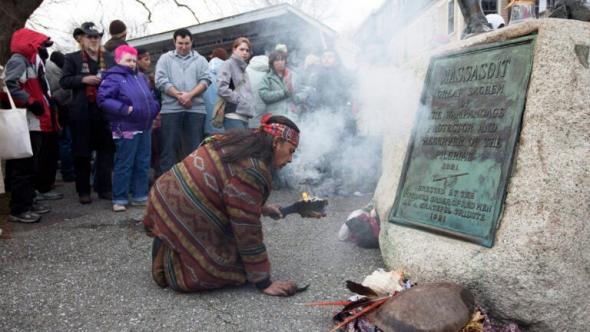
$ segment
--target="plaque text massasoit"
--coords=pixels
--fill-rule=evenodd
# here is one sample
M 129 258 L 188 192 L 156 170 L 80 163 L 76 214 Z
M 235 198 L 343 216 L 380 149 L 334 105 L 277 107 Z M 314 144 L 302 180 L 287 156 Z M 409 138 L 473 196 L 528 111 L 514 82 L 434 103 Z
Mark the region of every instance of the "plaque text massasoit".
M 398 224 L 425 229 L 465 239 L 492 248 L 502 208 L 515 145 L 518 138 L 532 64 L 535 36 L 528 36 L 506 42 L 490 44 L 432 58 L 428 69 L 415 128 L 408 149 L 394 205 L 389 220 Z

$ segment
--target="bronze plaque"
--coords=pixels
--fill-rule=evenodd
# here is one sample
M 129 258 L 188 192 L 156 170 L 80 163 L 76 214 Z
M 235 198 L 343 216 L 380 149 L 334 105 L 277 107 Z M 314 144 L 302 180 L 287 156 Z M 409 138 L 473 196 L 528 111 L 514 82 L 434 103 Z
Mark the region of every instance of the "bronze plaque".
M 487 247 L 492 247 L 499 222 L 516 143 L 518 139 L 532 64 L 535 35 L 464 50 L 431 58 L 421 98 L 420 107 L 406 157 L 390 219 L 394 223 L 432 231 L 471 241 Z

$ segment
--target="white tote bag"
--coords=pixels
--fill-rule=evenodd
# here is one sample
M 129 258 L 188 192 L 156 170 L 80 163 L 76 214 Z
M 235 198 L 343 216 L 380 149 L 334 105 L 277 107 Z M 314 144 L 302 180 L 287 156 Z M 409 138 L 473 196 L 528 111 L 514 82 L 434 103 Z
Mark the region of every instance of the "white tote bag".
M 27 158 L 33 155 L 29 131 L 26 113 L 26 109 L 16 107 L 14 102 L 10 94 L 6 88 L 3 89 L 7 94 L 10 102 L 11 108 L 10 110 L 0 109 L 0 159 L 6 160 Z

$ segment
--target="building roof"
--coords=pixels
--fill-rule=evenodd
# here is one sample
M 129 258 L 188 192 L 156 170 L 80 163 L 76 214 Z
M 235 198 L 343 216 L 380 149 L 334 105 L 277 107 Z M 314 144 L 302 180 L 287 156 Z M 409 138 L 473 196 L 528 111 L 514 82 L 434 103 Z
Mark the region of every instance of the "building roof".
M 300 33 L 310 40 L 316 39 L 326 47 L 326 40 L 333 40 L 337 34 L 334 30 L 297 9 L 287 4 L 282 4 L 263 8 L 187 27 L 193 35 L 193 46 L 202 54 L 216 47 L 222 47 L 227 48 L 235 38 L 242 36 L 250 38 L 253 44 L 256 45 L 255 39 L 263 40 L 278 33 Z M 174 30 L 164 32 L 134 39 L 128 41 L 132 46 L 161 50 L 160 55 L 163 51 L 173 47 L 171 41 Z M 310 36 L 307 32 L 311 31 L 315 33 Z

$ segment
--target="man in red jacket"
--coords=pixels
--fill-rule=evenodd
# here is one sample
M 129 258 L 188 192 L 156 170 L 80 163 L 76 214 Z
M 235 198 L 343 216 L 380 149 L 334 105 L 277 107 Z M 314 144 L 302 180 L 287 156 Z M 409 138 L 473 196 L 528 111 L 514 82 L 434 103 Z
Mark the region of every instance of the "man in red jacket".
M 29 126 L 30 137 L 33 149 L 33 157 L 7 161 L 7 169 L 8 183 L 11 194 L 10 206 L 11 210 L 10 220 L 25 223 L 36 222 L 40 220 L 40 214 L 49 212 L 50 209 L 34 202 L 38 200 L 60 199 L 64 195 L 51 191 L 55 178 L 58 154 L 57 137 L 58 126 L 56 115 L 51 106 L 51 97 L 48 84 L 45 78 L 44 61 L 48 55 L 46 48 L 52 46 L 49 36 L 24 28 L 16 31 L 13 35 L 11 41 L 11 49 L 12 55 L 6 65 L 5 72 L 5 82 L 11 94 L 17 105 L 26 107 Z

